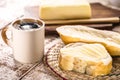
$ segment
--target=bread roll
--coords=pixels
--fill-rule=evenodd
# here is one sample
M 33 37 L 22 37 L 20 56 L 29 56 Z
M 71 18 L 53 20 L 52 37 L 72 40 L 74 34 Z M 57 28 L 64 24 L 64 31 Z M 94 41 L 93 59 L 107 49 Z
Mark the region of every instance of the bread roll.
M 110 54 L 112 56 L 120 56 L 120 34 L 116 32 L 104 30 L 100 30 L 84 26 L 80 26 L 80 25 L 78 26 L 63 26 L 59 27 L 56 29 L 60 36 L 62 40 L 65 44 L 76 42 L 80 42 L 91 43 L 99 43 L 103 44 Z
M 71 70 L 82 73 L 85 73 L 89 75 L 96 76 L 109 74 L 112 68 L 112 59 L 111 57 L 103 45 L 95 43 L 93 44 L 77 43 L 71 43 L 67 45 L 60 49 L 59 64 L 59 65 L 61 69 L 71 71 Z

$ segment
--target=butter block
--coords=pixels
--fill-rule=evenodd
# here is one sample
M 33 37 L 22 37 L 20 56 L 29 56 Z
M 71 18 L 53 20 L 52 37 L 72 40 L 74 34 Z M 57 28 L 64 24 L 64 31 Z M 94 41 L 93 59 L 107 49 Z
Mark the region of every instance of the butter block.
M 85 44 L 81 43 L 83 44 L 79 43 L 71 43 L 67 45 L 60 49 L 59 65 L 61 69 L 69 71 L 73 70 L 74 71 L 82 73 L 85 73 L 89 75 L 96 76 L 109 74 L 112 68 L 112 59 L 111 57 L 103 45 L 97 43 L 89 44 L 83 43 Z
M 85 0 L 56 0 L 58 1 L 54 0 L 45 0 L 41 1 L 41 3 L 39 9 L 39 15 L 41 19 L 48 20 L 54 20 L 59 19 L 57 20 L 62 19 L 79 19 L 90 18 L 91 16 L 91 8 L 89 3 Z

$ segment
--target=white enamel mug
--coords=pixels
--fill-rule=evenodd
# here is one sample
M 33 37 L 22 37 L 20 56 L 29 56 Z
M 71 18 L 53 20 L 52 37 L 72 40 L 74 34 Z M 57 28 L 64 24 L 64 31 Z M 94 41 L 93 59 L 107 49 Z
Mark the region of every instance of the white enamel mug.
M 15 60 L 16 60 L 22 63 L 34 63 L 42 60 L 44 53 L 44 29 L 45 25 L 43 21 L 42 20 L 38 20 L 25 18 L 26 19 L 20 19 L 16 20 L 12 23 L 10 27 L 7 27 L 3 28 L 3 29 L 1 33 L 3 39 L 6 44 L 11 46 L 13 49 L 13 53 Z M 33 29 L 25 30 L 17 29 L 17 28 L 19 25 L 20 24 L 24 22 L 25 23 L 29 22 L 27 23 L 31 22 L 29 23 L 34 23 L 38 24 L 38 28 L 37 29 Z M 12 33 L 11 34 L 11 43 L 10 41 L 7 37 L 6 33 L 9 29 Z

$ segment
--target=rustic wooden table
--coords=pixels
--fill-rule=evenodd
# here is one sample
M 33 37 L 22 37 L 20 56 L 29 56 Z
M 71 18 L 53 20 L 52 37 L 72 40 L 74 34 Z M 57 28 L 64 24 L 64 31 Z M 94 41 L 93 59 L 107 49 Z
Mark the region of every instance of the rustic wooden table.
M 4 43 L 1 37 L 0 38 L 0 80 L 22 80 L 20 79 L 25 80 L 55 80 L 59 79 L 55 74 L 51 73 L 51 72 L 48 68 L 46 64 L 45 65 L 44 61 L 38 62 L 39 63 L 29 64 L 22 64 L 18 62 L 15 59 L 14 61 L 13 54 L 12 48 L 11 48 Z M 46 55 L 46 53 L 50 47 L 59 42 L 61 40 L 57 37 L 59 36 L 53 35 L 55 36 L 51 35 L 53 36 L 46 36 L 45 39 L 45 54 L 43 55 Z

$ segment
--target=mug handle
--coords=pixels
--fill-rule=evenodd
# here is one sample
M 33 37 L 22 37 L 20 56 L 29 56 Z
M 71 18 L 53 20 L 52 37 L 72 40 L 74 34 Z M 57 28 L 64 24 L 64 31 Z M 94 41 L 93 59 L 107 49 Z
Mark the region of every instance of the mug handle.
M 8 31 L 9 27 L 7 26 L 8 27 L 4 27 L 1 32 L 1 35 L 4 42 L 9 46 L 11 46 L 10 43 L 10 41 L 7 37 L 6 32 Z

